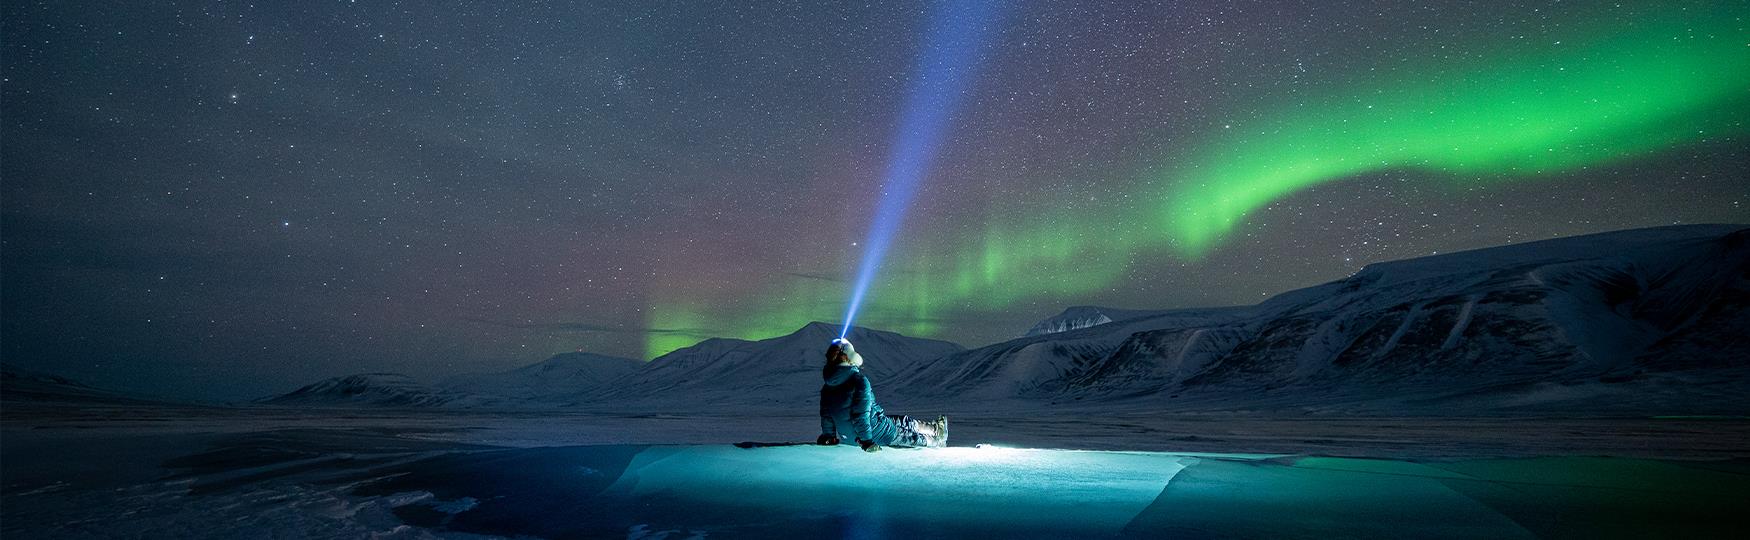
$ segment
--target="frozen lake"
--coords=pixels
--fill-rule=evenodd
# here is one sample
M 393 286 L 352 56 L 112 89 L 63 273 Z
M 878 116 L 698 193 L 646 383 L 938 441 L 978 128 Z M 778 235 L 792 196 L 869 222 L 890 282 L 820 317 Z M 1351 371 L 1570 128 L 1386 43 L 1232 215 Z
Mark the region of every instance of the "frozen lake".
M 9 538 L 325 538 L 834 537 L 867 538 L 961 537 L 1401 538 L 1725 537 L 1750 527 L 1750 471 L 1742 419 L 1316 419 L 1033 416 L 1028 418 L 960 416 L 954 426 L 955 447 L 939 449 L 888 449 L 869 455 L 853 447 L 785 446 L 738 448 L 729 442 L 811 440 L 808 417 L 731 418 L 663 415 L 364 413 L 174 409 L 85 409 L 6 412 L 2 535 Z

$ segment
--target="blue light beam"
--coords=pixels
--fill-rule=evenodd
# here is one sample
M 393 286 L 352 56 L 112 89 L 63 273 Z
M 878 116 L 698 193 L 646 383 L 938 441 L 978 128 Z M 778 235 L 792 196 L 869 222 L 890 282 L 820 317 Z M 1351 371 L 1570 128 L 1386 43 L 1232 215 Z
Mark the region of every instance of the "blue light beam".
M 878 204 L 865 241 L 863 254 L 840 336 L 845 337 L 919 187 L 935 161 L 939 144 L 951 119 L 968 91 L 969 82 L 981 59 L 980 52 L 996 26 L 999 2 L 988 0 L 946 0 L 935 7 L 925 47 L 919 59 L 917 75 L 912 81 L 899 130 L 895 134 Z

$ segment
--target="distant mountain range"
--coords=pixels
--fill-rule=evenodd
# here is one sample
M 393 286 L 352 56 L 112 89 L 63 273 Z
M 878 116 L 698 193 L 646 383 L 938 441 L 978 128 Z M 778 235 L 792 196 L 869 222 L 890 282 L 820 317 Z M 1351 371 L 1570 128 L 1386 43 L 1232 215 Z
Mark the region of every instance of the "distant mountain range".
M 883 400 L 950 410 L 1062 407 L 1436 414 L 1745 414 L 1750 407 L 1750 272 L 1750 228 L 1740 225 L 1695 225 L 1632 230 L 1550 240 L 1369 265 L 1346 279 L 1281 294 L 1254 306 L 1144 311 L 1078 306 L 1037 324 L 1024 337 L 971 350 L 946 342 L 859 328 L 850 333 Z M 572 352 L 512 371 L 458 376 L 430 386 L 396 374 L 365 374 L 326 380 L 266 401 L 278 405 L 357 407 L 571 407 L 692 411 L 730 406 L 739 411 L 806 406 L 815 398 L 825 342 L 838 335 L 838 326 L 816 321 L 787 336 L 763 340 L 711 339 L 647 362 Z
M 579 396 L 580 401 L 619 404 L 649 400 L 659 404 L 691 403 L 746 406 L 771 405 L 787 407 L 817 399 L 826 344 L 838 336 L 840 326 L 815 321 L 786 336 L 757 341 L 714 339 L 653 359 L 646 368 L 613 382 L 606 391 Z M 854 327 L 848 336 L 866 360 L 863 370 L 876 382 L 896 378 L 926 361 L 963 350 L 959 345 L 944 341 L 909 337 L 894 333 Z
M 631 359 L 582 353 L 565 353 L 536 364 L 504 372 L 453 376 L 435 385 L 422 384 L 400 374 L 362 374 L 324 380 L 261 402 L 268 404 L 337 407 L 547 408 L 611 404 L 617 407 L 643 404 L 653 407 L 736 405 L 740 407 L 787 406 L 810 400 L 818 391 L 825 344 L 837 337 L 840 327 L 815 321 L 788 335 L 759 341 L 716 338 L 661 356 L 647 363 Z M 847 336 L 860 347 L 873 351 L 864 369 L 878 380 L 905 373 L 921 362 L 962 350 L 960 346 L 943 341 L 910 337 L 858 327 Z
M 558 400 L 562 402 L 575 395 L 601 390 L 603 384 L 628 375 L 646 366 L 644 362 L 634 359 L 577 352 L 559 354 L 541 362 L 504 372 L 467 374 L 449 377 L 439 383 L 437 387 L 453 392 L 478 395 L 499 396 L 519 401 L 538 402 Z
M 1282 294 L 1255 306 L 1168 312 L 1006 342 L 937 359 L 898 381 L 896 387 L 921 398 L 976 396 L 988 400 L 1127 403 L 1146 408 L 1254 408 L 1351 411 L 1497 412 L 1551 410 L 1606 413 L 1745 413 L 1750 383 L 1750 228 L 1704 225 L 1641 229 L 1543 241 L 1370 265 L 1347 279 Z
M 476 407 L 509 404 L 509 399 L 449 391 L 423 384 L 406 375 L 394 373 L 366 373 L 326 379 L 303 387 L 289 393 L 261 400 L 264 404 L 324 407 L 376 407 L 417 408 L 443 406 Z
M 34 403 L 51 404 L 62 403 L 85 404 L 140 405 L 165 404 L 162 400 L 95 388 L 64 377 L 39 372 L 0 362 L 0 401 L 12 403 Z

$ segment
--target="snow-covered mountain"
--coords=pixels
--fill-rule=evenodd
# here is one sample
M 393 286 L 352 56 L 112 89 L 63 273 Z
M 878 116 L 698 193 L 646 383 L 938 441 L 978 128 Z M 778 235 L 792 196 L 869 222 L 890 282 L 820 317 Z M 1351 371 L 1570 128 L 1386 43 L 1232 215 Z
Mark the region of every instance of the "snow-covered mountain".
M 423 384 L 406 375 L 393 373 L 367 373 L 331 378 L 308 385 L 289 393 L 264 399 L 261 403 L 276 405 L 289 405 L 323 407 L 370 407 L 419 408 L 445 406 L 462 407 L 489 406 L 499 404 L 504 400 L 441 389 Z
M 920 398 L 951 397 L 955 399 L 977 398 L 981 401 L 1053 396 L 1063 392 L 1072 377 L 1119 348 L 1132 333 L 1167 327 L 1202 327 L 1226 324 L 1245 319 L 1256 310 L 1252 307 L 1226 307 L 1159 311 L 1152 315 L 1113 321 L 1083 328 L 1033 335 L 933 359 L 898 377 L 892 386 L 902 393 Z
M 439 383 L 440 388 L 473 395 L 497 396 L 526 401 L 564 403 L 574 396 L 599 390 L 601 385 L 634 372 L 644 367 L 644 362 L 632 359 L 579 352 L 557 354 L 544 361 L 503 372 L 467 374 L 450 377 Z
M 1090 327 L 1111 322 L 1131 319 L 1164 313 L 1164 310 L 1131 310 L 1092 306 L 1072 306 L 1057 315 L 1040 321 L 1025 333 L 1023 337 L 1058 333 Z
M 825 346 L 839 334 L 840 326 L 821 322 L 813 322 L 788 335 L 757 341 L 717 338 L 658 357 L 641 370 L 613 382 L 608 390 L 588 396 L 587 401 L 619 405 L 634 401 L 683 408 L 731 403 L 742 405 L 773 404 L 787 406 L 809 402 L 818 391 Z M 896 333 L 853 327 L 848 336 L 866 360 L 863 369 L 879 384 L 916 368 L 919 363 L 963 350 L 961 346 L 945 341 L 908 337 Z
M 906 376 L 899 387 L 921 397 L 994 400 L 1136 402 L 1145 406 L 1363 408 L 1487 411 L 1552 409 L 1664 413 L 1747 412 L 1742 396 L 1750 382 L 1750 230 L 1741 225 L 1700 225 L 1631 230 L 1552 240 L 1371 265 L 1347 279 L 1282 294 L 1255 306 L 1167 313 L 1014 340 L 941 358 Z

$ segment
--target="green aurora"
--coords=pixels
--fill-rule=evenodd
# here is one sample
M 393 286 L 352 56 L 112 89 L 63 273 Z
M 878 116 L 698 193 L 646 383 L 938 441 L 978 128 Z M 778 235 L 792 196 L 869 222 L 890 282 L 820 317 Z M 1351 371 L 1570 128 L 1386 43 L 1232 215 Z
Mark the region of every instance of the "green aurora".
M 1714 12 L 1593 29 L 1585 42 L 1528 44 L 1490 54 L 1471 65 L 1431 66 L 1368 84 L 1352 84 L 1278 103 L 1262 103 L 1255 120 L 1233 130 L 1217 126 L 1143 175 L 1139 196 L 1150 202 L 1097 221 L 1068 211 L 1022 214 L 991 212 L 982 223 L 985 234 L 934 244 L 901 241 L 859 317 L 864 325 L 921 336 L 939 335 L 941 316 L 953 310 L 1000 310 L 1030 298 L 1072 298 L 1110 287 L 1126 274 L 1134 254 L 1166 251 L 1193 261 L 1220 247 L 1227 235 L 1246 225 L 1247 215 L 1298 191 L 1376 171 L 1413 169 L 1439 173 L 1454 184 L 1487 184 L 1518 181 L 1642 156 L 1739 131 L 1750 107 L 1750 37 L 1745 30 L 1748 9 L 1738 4 Z M 729 308 L 712 308 L 672 282 L 652 292 L 646 355 L 655 357 L 715 335 L 757 340 L 789 333 L 807 322 L 838 320 L 845 306 L 848 283 L 775 274 L 772 282 L 754 285 Z M 1153 231 L 1116 224 L 1155 224 Z
M 1526 178 L 1634 157 L 1739 128 L 1750 93 L 1750 56 L 1741 17 L 1670 21 L 1609 34 L 1589 44 L 1551 44 L 1540 54 L 1501 61 L 1486 69 L 1453 69 L 1409 78 L 1409 82 L 1278 106 L 1263 127 L 1212 137 L 1168 175 L 1169 190 L 1162 195 L 1161 222 L 1180 254 L 1197 258 L 1212 249 L 1250 213 L 1298 190 L 1372 171 L 1397 168 L 1445 172 L 1453 182 L 1491 182 Z

